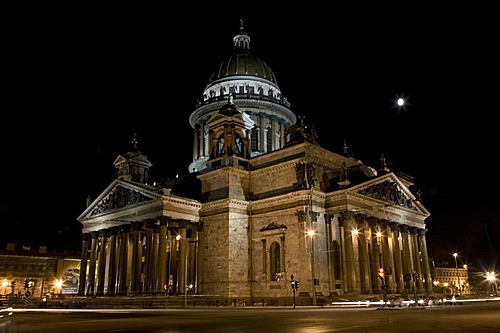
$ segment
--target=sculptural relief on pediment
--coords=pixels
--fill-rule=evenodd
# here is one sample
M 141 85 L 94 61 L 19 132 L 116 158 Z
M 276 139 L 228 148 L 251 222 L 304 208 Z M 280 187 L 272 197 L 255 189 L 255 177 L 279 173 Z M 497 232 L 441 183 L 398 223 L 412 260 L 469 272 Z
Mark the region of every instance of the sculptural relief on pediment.
M 130 206 L 134 205 L 138 203 L 151 200 L 152 199 L 139 192 L 122 186 L 118 185 L 103 199 L 97 203 L 92 210 L 90 216 L 95 215 Z
M 358 193 L 377 199 L 382 200 L 392 205 L 396 205 L 401 206 L 415 210 L 417 209 L 413 204 L 413 200 L 404 193 L 396 182 L 385 181 L 381 183 L 373 185 L 358 192 Z

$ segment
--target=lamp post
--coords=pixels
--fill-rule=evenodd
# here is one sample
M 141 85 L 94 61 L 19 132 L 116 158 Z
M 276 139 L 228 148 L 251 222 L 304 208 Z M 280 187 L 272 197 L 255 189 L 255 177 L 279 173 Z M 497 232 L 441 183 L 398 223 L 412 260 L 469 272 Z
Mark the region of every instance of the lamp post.
M 493 271 L 491 272 L 486 272 L 486 278 L 488 282 L 489 288 L 491 291 L 490 295 L 493 296 L 493 295 L 497 296 L 497 289 L 495 272 Z M 493 290 L 494 288 L 495 292 L 493 294 Z
M 459 295 L 461 294 L 461 290 L 460 279 L 458 268 L 457 259 L 458 253 L 455 252 L 453 255 L 455 262 L 456 271 L 457 277 L 458 287 L 458 291 Z

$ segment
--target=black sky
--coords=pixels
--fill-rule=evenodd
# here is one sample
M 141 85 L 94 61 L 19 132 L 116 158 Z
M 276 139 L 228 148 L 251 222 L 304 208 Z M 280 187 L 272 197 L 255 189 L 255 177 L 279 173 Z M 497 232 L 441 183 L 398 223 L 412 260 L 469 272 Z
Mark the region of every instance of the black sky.
M 492 18 L 492 8 L 402 8 L 332 9 L 291 10 L 292 14 L 276 9 L 252 11 L 198 11 L 196 19 L 185 10 L 182 14 L 150 8 L 129 8 L 119 11 L 69 11 L 62 15 L 49 14 L 41 16 L 16 11 L 4 45 L 5 66 L 1 140 L 2 157 L 0 181 L 0 248 L 10 241 L 33 246 L 46 245 L 53 249 L 80 250 L 78 215 L 85 209 L 85 198 L 90 194 L 94 199 L 114 178 L 113 160 L 129 148 L 133 133 L 138 133 L 139 146 L 153 164 L 152 179 L 159 180 L 185 173 L 192 157 L 192 132 L 188 119 L 212 72 L 232 52 L 232 39 L 237 32 L 241 17 L 250 36 L 252 52 L 273 69 L 282 92 L 291 103 L 291 110 L 316 125 L 320 146 L 340 153 L 345 138 L 352 154 L 367 164 L 377 167 L 381 153 L 399 171 L 413 175 L 416 187 L 423 191 L 422 202 L 431 214 L 427 221 L 427 240 L 431 255 L 438 260 L 449 259 L 455 250 L 471 265 L 480 266 L 477 257 L 500 249 L 500 212 L 496 188 L 499 184 L 495 159 L 499 142 L 496 116 L 498 92 L 499 56 L 495 42 L 498 38 Z M 393 108 L 396 96 L 406 96 L 409 104 L 405 109 Z

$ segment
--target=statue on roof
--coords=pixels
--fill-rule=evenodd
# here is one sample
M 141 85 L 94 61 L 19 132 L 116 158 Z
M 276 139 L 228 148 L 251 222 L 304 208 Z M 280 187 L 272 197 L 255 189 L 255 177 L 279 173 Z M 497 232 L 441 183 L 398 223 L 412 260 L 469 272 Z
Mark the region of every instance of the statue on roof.
M 285 132 L 285 137 L 287 140 L 285 146 L 297 143 L 301 143 L 306 141 L 313 144 L 318 144 L 317 139 L 317 135 L 314 124 L 305 125 L 304 116 L 299 116 L 300 122 L 299 124 L 291 125 Z

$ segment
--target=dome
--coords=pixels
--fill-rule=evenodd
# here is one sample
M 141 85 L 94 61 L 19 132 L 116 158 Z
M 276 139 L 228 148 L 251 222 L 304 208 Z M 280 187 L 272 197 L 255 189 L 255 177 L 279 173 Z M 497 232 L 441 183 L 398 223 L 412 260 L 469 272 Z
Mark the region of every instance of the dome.
M 264 79 L 271 82 L 277 86 L 277 80 L 271 68 L 263 61 L 251 54 L 249 49 L 250 37 L 241 25 L 239 32 L 233 39 L 234 43 L 234 50 L 231 56 L 227 60 L 223 61 L 217 70 L 215 70 L 209 79 L 209 85 L 221 79 L 227 79 L 233 76 L 250 76 Z
M 251 76 L 261 78 L 269 81 L 278 86 L 275 75 L 268 65 L 257 57 L 251 55 L 249 51 L 235 46 L 235 50 L 233 53 L 227 60 L 223 61 L 217 71 L 212 74 L 209 80 L 209 83 L 234 76 Z
M 296 123 L 296 117 L 290 108 L 290 103 L 286 97 L 282 95 L 274 73 L 268 65 L 250 52 L 250 38 L 243 26 L 244 21 L 240 20 L 241 24 L 237 34 L 233 39 L 234 48 L 232 53 L 213 71 L 203 92 L 202 98 L 196 101 L 195 108 L 189 118 L 189 123 L 194 130 L 193 151 L 193 161 L 189 167 L 190 172 L 200 172 L 208 167 L 207 162 L 210 157 L 212 143 L 207 123 L 215 113 L 221 116 L 232 117 L 240 113 L 246 124 L 252 121 L 252 126 L 249 130 L 249 142 L 248 147 L 249 157 L 253 157 L 283 148 L 285 141 L 284 134 L 288 127 Z

